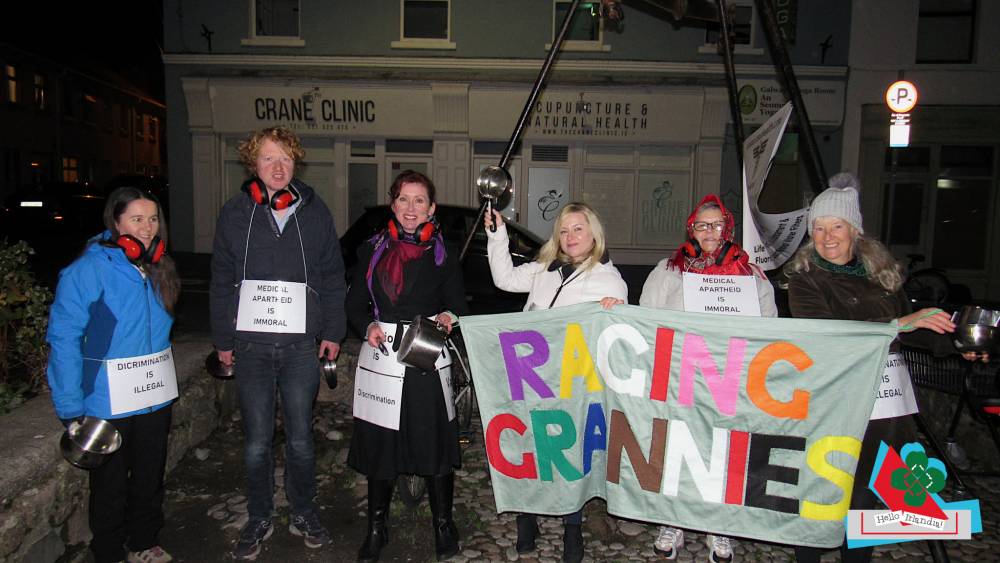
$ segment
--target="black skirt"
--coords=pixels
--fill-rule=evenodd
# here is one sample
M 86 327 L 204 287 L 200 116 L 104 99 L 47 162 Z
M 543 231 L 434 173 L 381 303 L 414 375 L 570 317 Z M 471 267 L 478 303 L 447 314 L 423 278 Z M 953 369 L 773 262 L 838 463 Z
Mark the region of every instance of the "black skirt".
M 407 368 L 402 389 L 399 430 L 393 430 L 355 418 L 348 463 L 351 467 L 373 479 L 395 479 L 398 474 L 433 475 L 449 474 L 461 465 L 461 454 L 458 438 L 457 419 L 448 420 L 446 406 L 438 373 Z

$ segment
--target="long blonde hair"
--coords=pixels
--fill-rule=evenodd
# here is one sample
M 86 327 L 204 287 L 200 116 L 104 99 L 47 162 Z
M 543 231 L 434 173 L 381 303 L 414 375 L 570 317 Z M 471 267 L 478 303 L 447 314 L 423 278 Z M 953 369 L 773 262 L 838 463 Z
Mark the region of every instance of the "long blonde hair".
M 868 278 L 889 292 L 897 292 L 902 286 L 903 280 L 901 266 L 882 243 L 876 240 L 860 234 L 852 227 L 852 235 L 854 235 L 853 250 L 854 254 L 863 264 L 867 272 Z M 810 240 L 802 246 L 785 266 L 783 271 L 786 277 L 802 272 L 808 272 L 813 265 L 812 258 L 815 252 L 814 241 Z
M 554 222 L 552 235 L 548 241 L 544 244 L 539 252 L 538 261 L 547 268 L 553 261 L 570 262 L 570 257 L 563 252 L 560 246 L 560 231 L 564 218 L 571 213 L 580 213 L 584 215 L 591 229 L 594 240 L 594 245 L 585 263 L 584 270 L 589 269 L 601 261 L 606 249 L 605 236 L 602 224 L 595 210 L 587 204 L 582 202 L 570 202 L 565 205 Z

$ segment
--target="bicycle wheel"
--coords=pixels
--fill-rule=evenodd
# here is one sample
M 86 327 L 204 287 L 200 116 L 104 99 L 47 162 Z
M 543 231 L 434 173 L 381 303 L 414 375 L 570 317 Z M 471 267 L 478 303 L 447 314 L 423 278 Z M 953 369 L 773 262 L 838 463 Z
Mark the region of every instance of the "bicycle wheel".
M 398 497 L 408 508 L 414 508 L 419 505 L 426 491 L 426 483 L 424 477 L 413 475 L 401 475 L 397 476 L 397 485 Z
M 467 359 L 458 351 L 456 346 L 451 346 L 454 350 L 452 368 L 452 381 L 457 424 L 460 433 L 466 432 L 470 430 L 474 407 L 474 394 L 467 367 Z

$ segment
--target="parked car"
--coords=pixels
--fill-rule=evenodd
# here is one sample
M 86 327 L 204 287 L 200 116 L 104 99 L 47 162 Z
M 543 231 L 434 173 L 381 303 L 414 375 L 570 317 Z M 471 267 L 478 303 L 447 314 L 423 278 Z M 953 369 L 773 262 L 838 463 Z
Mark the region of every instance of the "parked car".
M 106 201 L 103 192 L 94 186 L 81 183 L 50 182 L 41 184 L 24 186 L 6 198 L 3 203 L 2 231 L 0 235 L 12 241 L 24 240 L 36 251 L 31 264 L 36 274 L 43 283 L 52 283 L 59 269 L 67 265 L 79 254 L 87 240 L 103 231 L 103 209 Z
M 527 294 L 514 294 L 497 289 L 493 284 L 488 264 L 486 248 L 486 236 L 476 208 L 438 204 L 435 214 L 439 222 L 448 252 L 457 257 L 460 253 L 470 228 L 475 228 L 476 232 L 462 264 L 463 278 L 470 309 L 474 314 L 513 312 L 522 310 Z M 388 224 L 391 212 L 387 205 L 369 207 L 339 239 L 350 283 L 358 261 L 357 252 L 361 245 Z M 544 242 L 525 228 L 513 222 L 507 222 L 510 250 L 515 266 L 534 260 Z

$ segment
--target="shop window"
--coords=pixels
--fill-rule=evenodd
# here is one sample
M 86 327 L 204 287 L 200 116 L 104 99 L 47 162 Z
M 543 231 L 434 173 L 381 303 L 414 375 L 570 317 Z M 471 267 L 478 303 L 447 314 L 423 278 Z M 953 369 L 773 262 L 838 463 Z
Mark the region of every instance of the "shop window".
M 916 56 L 916 63 L 940 64 L 945 63 L 974 63 L 974 53 L 976 22 L 976 0 L 921 0 L 919 9 Z
M 393 140 L 391 139 L 386 141 L 386 152 L 392 154 L 433 154 L 433 140 Z
M 79 181 L 79 163 L 77 158 L 67 157 L 62 158 L 62 181 L 67 182 L 75 182 Z
M 993 221 L 993 187 L 997 180 L 995 146 L 934 145 L 901 149 L 888 149 L 884 168 L 885 192 L 882 214 L 884 239 L 898 260 L 910 254 L 922 254 L 928 258 L 927 266 L 946 269 L 981 271 L 987 269 L 987 258 L 990 254 L 990 233 Z
M 607 52 L 611 50 L 610 45 L 604 45 L 604 24 L 599 12 L 599 2 L 580 2 L 572 18 L 561 48 L 566 51 L 596 51 Z M 553 7 L 552 40 L 554 42 L 561 28 L 572 3 L 566 0 L 554 0 Z M 547 50 L 552 47 L 552 42 L 546 45 Z
M 7 64 L 9 65 L 5 65 L 4 76 L 5 84 L 4 91 L 6 96 L 6 100 L 11 103 L 16 103 L 19 101 L 18 92 L 17 70 L 15 66 Z
M 351 157 L 375 157 L 376 155 L 375 141 L 351 141 Z
M 305 46 L 305 42 L 300 35 L 301 9 L 299 0 L 248 0 L 250 17 L 248 38 L 241 40 L 241 44 L 245 46 L 270 46 L 301 47 Z
M 738 0 L 727 5 L 733 19 L 733 23 L 731 27 L 734 52 L 738 54 L 761 54 L 765 52 L 755 44 L 756 28 L 757 23 L 756 10 L 752 0 Z M 718 23 L 706 22 L 705 44 L 698 49 L 699 53 L 708 54 L 718 54 L 721 30 Z M 786 24 L 791 24 L 783 26 L 779 23 L 786 38 L 790 35 L 794 36 L 795 21 L 793 17 L 786 15 Z
M 400 0 L 400 39 L 389 44 L 393 48 L 434 49 L 446 49 L 451 50 L 456 48 L 456 44 L 451 41 L 450 33 L 451 29 L 451 0 Z
M 33 104 L 36 110 L 41 111 L 47 111 L 47 88 L 46 77 L 41 74 L 34 74 L 34 87 Z

